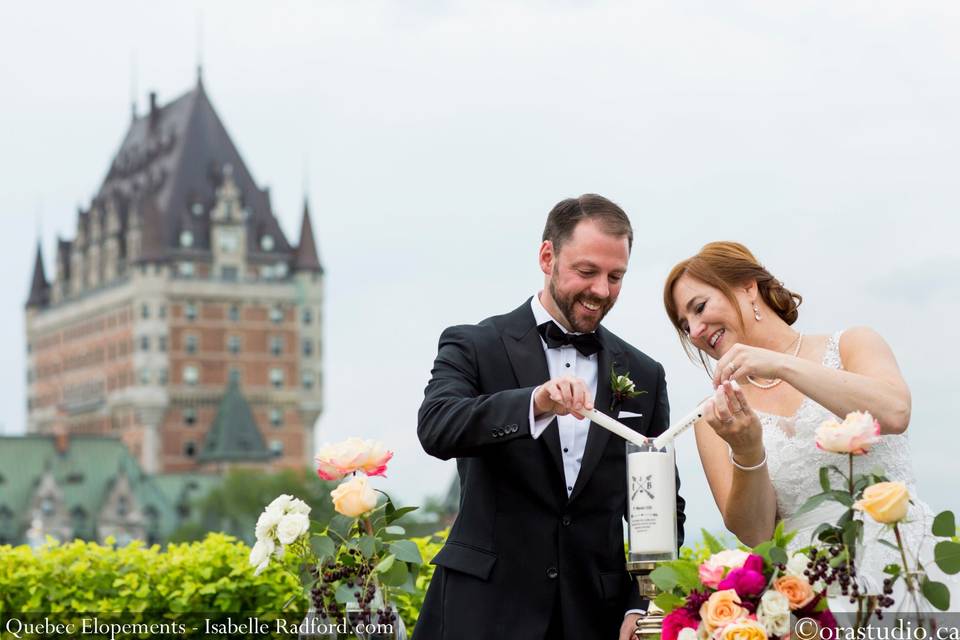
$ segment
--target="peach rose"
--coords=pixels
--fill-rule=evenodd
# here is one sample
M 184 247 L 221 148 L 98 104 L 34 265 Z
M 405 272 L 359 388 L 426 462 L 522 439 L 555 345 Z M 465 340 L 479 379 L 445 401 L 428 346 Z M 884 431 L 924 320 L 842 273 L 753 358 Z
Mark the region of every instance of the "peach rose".
M 349 474 L 359 471 L 364 471 L 368 476 L 383 475 L 386 469 L 386 464 L 392 457 L 392 452 L 386 450 L 381 442 L 352 437 L 344 441 L 333 444 L 324 444 L 315 456 L 319 478 L 326 480 L 338 480 Z
M 862 499 L 856 502 L 854 508 L 865 512 L 877 522 L 887 524 L 895 523 L 903 519 L 907 513 L 910 495 L 904 483 L 900 482 L 881 482 L 869 486 L 864 489 Z
M 707 632 L 711 634 L 717 629 L 743 617 L 748 613 L 741 605 L 741 601 L 735 590 L 728 589 L 714 592 L 701 606 L 699 614 Z
M 767 634 L 763 626 L 755 620 L 745 619 L 728 624 L 719 634 L 720 640 L 767 640 Z
M 356 476 L 342 483 L 330 492 L 336 512 L 349 517 L 358 517 L 373 509 L 377 503 L 377 494 L 370 485 L 366 476 Z
M 815 437 L 817 447 L 824 450 L 840 453 L 849 453 L 855 455 L 861 455 L 867 453 L 870 447 L 879 442 L 880 424 L 867 412 L 850 412 L 841 424 L 833 420 L 824 421 L 816 430 Z
M 367 476 L 383 476 L 387 468 L 387 464 L 394 454 L 390 451 L 386 450 L 385 446 L 382 442 L 371 440 L 367 442 L 367 449 L 360 463 L 360 468 Z
M 815 594 L 810 584 L 804 577 L 789 575 L 785 575 L 775 580 L 773 584 L 774 589 L 784 595 L 788 600 L 790 609 L 795 611 L 802 608 L 811 602 L 814 598 Z

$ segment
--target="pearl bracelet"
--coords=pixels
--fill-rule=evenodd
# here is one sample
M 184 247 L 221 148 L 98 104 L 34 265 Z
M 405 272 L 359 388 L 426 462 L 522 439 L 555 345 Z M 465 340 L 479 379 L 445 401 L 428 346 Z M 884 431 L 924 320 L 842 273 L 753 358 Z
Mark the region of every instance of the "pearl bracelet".
M 743 471 L 755 471 L 766 465 L 767 460 L 767 456 L 765 448 L 764 449 L 763 459 L 757 464 L 753 466 L 744 466 L 736 462 L 734 458 L 732 448 L 728 444 L 728 456 L 730 461 L 733 466 Z

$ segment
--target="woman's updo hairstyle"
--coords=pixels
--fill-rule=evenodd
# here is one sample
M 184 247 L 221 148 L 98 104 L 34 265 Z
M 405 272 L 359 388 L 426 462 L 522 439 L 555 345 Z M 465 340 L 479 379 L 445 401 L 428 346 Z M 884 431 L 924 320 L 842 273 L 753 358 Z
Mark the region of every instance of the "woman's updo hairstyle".
M 678 310 L 673 298 L 673 290 L 678 280 L 686 274 L 721 291 L 737 311 L 742 328 L 743 318 L 733 290 L 753 280 L 757 283 L 758 293 L 769 307 L 790 326 L 798 320 L 798 308 L 802 301 L 802 296 L 789 290 L 764 267 L 743 244 L 727 241 L 708 243 L 695 255 L 678 263 L 671 271 L 664 286 L 664 303 L 667 314 L 675 328 L 687 353 L 692 356 L 697 352 L 680 323 Z M 699 354 L 702 362 L 704 354 Z

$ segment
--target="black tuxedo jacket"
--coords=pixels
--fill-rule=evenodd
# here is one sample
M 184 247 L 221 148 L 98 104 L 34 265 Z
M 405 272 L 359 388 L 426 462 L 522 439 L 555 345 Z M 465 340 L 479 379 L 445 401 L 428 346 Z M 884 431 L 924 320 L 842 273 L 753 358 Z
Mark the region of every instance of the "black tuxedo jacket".
M 569 499 L 566 491 L 556 419 L 535 441 L 530 435 L 529 410 L 533 389 L 549 379 L 547 364 L 529 300 L 514 311 L 473 325 L 451 327 L 443 332 L 431 377 L 419 412 L 418 435 L 426 453 L 442 459 L 456 458 L 461 487 L 460 510 L 447 541 L 433 561 L 437 567 L 415 630 L 417 640 L 543 639 L 558 601 L 566 638 L 608 640 L 616 638 L 626 610 L 640 604 L 638 593 L 625 570 L 623 519 L 627 510 L 625 442 L 597 425 L 591 424 L 578 478 Z M 644 394 L 624 402 L 618 409 L 643 414 L 621 422 L 645 435 L 657 435 L 668 427 L 668 403 L 662 366 L 601 327 L 597 332 L 604 348 L 598 355 L 597 410 L 609 413 L 611 403 L 610 372 L 627 373 Z M 683 500 L 678 497 L 678 531 L 682 540 Z

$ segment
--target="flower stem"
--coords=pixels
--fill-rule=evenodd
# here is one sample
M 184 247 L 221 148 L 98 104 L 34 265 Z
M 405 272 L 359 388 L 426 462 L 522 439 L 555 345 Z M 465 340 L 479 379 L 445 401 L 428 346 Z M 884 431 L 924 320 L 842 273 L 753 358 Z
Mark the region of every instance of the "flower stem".
M 374 535 L 374 531 L 372 523 L 370 518 L 363 518 L 362 522 L 366 533 L 372 536 Z
M 914 591 L 914 587 L 903 543 L 900 531 L 897 523 L 894 523 L 893 528 L 902 559 L 903 564 L 905 581 L 908 589 L 912 594 Z
M 848 481 L 848 489 L 851 499 L 855 497 L 854 494 L 854 486 L 853 463 L 853 453 L 848 453 L 849 470 Z

